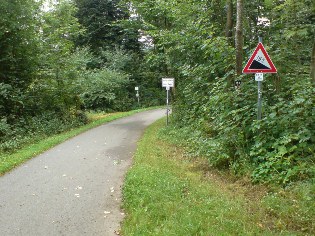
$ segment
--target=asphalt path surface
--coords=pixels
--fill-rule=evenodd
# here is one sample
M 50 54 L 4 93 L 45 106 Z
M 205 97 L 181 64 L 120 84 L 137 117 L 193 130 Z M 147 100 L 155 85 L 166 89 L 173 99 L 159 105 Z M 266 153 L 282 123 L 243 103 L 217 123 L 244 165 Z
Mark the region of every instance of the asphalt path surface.
M 34 158 L 0 178 L 0 235 L 4 236 L 19 235 L 28 236 L 90 235 L 97 235 L 107 236 L 116 235 L 115 231 L 119 231 L 120 223 L 124 216 L 121 207 L 121 188 L 125 174 L 132 162 L 132 156 L 136 148 L 136 143 L 147 126 L 165 115 L 165 110 L 157 110 L 144 112 L 125 118 L 114 121 L 93 129 L 75 137 Z

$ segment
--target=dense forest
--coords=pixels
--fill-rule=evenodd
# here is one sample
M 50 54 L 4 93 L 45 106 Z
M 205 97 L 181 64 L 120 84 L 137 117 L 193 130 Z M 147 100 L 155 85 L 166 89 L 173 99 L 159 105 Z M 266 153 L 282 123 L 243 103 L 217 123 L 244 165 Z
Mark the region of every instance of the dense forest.
M 140 86 L 140 106 L 160 105 L 163 101 L 162 92 L 158 82 L 160 79 L 152 75 L 147 76 L 145 72 L 148 66 L 144 61 L 144 46 L 138 41 L 140 25 L 138 18 L 132 18 L 128 3 L 123 4 L 118 0 L 113 1 L 93 0 L 60 0 L 56 1 L 22 0 L 1 0 L 0 5 L 0 50 L 1 54 L 0 71 L 0 151 L 5 152 L 13 151 L 32 140 L 58 133 L 86 123 L 85 111 L 89 110 L 100 111 L 124 111 L 139 108 L 135 96 L 135 86 Z
M 273 183 L 285 186 L 293 182 L 315 180 L 315 109 L 315 5 L 313 0 L 278 0 L 255 0 L 251 1 L 235 0 L 134 0 L 130 1 L 108 0 L 60 0 L 50 1 L 28 0 L 1 0 L 0 5 L 0 56 L 0 150 L 5 152 L 14 150 L 32 139 L 69 129 L 86 122 L 85 110 L 121 111 L 137 108 L 134 87 L 140 86 L 141 106 L 160 105 L 164 103 L 164 92 L 161 86 L 161 77 L 175 77 L 177 87 L 172 89 L 173 114 L 170 134 L 185 140 L 191 154 L 206 156 L 211 166 L 229 170 L 236 175 L 249 175 L 253 182 Z M 257 45 L 259 36 L 278 70 L 278 74 L 266 74 L 263 83 L 262 120 L 257 120 L 257 83 L 252 75 L 242 74 L 242 69 Z

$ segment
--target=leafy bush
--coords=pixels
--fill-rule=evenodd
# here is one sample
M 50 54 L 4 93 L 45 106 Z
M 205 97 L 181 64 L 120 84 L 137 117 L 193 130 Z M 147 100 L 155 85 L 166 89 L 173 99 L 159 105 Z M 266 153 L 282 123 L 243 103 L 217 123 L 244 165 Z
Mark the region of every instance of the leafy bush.
M 10 126 L 7 122 L 7 120 L 8 119 L 4 118 L 0 120 L 0 137 L 2 137 L 8 134 L 10 130 Z
M 131 105 L 131 101 L 128 94 L 127 89 L 129 83 L 128 76 L 124 74 L 110 70 L 106 69 L 96 70 L 92 72 L 87 74 L 84 79 L 81 80 L 78 88 L 81 92 L 80 96 L 86 109 L 97 110 L 109 111 L 116 110 L 127 110 Z
M 241 90 L 226 88 L 226 78 L 218 79 L 214 82 L 210 83 L 200 80 L 186 85 L 181 95 L 181 100 L 174 105 L 174 117 L 177 123 L 172 135 L 187 134 L 181 138 L 189 146 L 192 153 L 204 156 L 209 159 L 209 164 L 221 168 L 229 168 L 235 173 L 245 173 L 250 171 L 253 181 L 286 185 L 291 182 L 315 178 L 314 166 L 315 140 L 314 132 L 315 128 L 314 95 L 315 90 L 311 85 L 311 80 L 307 78 L 297 83 L 293 77 L 288 79 L 283 87 L 284 93 L 277 92 L 272 81 L 264 83 L 267 91 L 264 97 L 264 118 L 260 121 L 256 121 L 256 86 L 252 81 L 243 82 Z M 205 86 L 213 87 L 208 91 L 203 92 Z
M 252 131 L 256 134 L 254 138 L 255 142 L 251 148 L 250 154 L 256 166 L 252 176 L 255 181 L 262 181 L 282 184 L 286 184 L 293 181 L 314 178 L 315 174 L 314 169 L 309 168 L 315 164 L 315 160 L 314 156 L 315 150 L 315 134 L 314 136 L 315 125 L 314 98 L 315 88 L 311 86 L 310 80 L 306 83 L 301 84 L 293 78 L 287 78 L 288 84 L 294 84 L 286 97 L 278 96 L 276 102 L 270 106 L 265 107 L 267 116 L 262 121 L 256 121 L 252 126 Z M 309 79 L 305 78 L 306 82 Z
M 1 120 L 0 127 L 1 136 L 0 137 L 0 151 L 5 152 L 10 152 L 15 150 L 30 142 L 34 142 L 48 136 L 54 135 L 78 126 L 83 124 L 87 122 L 86 116 L 82 113 L 78 112 L 71 114 L 72 113 L 62 114 L 54 112 L 47 112 L 33 117 L 23 117 L 15 121 L 15 123 L 11 125 L 7 124 L 5 120 Z

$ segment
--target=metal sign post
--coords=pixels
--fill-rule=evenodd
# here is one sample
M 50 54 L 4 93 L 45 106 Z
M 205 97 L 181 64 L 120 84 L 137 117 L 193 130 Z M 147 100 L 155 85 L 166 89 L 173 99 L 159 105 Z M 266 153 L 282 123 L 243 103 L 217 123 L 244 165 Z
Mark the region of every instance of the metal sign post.
M 137 96 L 138 106 L 140 106 L 140 102 L 139 93 L 137 91 L 136 98 Z
M 170 112 L 169 105 L 169 92 L 171 87 L 174 87 L 174 78 L 162 78 L 162 87 L 165 87 L 166 89 L 167 94 L 166 103 L 166 110 L 167 108 L 166 114 L 167 116 L 166 125 L 170 124 L 169 123 L 169 110 Z
M 255 81 L 259 82 L 258 83 L 258 100 L 257 107 L 258 105 L 257 112 L 257 120 L 261 120 L 262 114 L 262 85 L 263 77 L 263 73 L 256 73 L 255 76 Z
M 249 60 L 243 70 L 243 73 L 255 73 L 255 79 L 258 83 L 258 92 L 257 113 L 257 120 L 261 120 L 262 116 L 262 88 L 263 74 L 266 73 L 277 73 L 277 70 L 270 58 L 262 43 L 262 37 L 259 37 L 259 42 L 257 46 Z
M 257 107 L 258 105 L 257 110 L 257 120 L 261 120 L 262 116 L 262 88 L 263 74 L 261 73 L 256 73 L 255 76 L 255 80 L 258 81 L 258 100 Z M 259 43 L 262 43 L 262 38 L 263 37 L 259 36 Z M 258 78 L 261 77 L 261 79 Z
M 167 107 L 166 106 L 167 111 L 166 112 L 167 118 L 166 125 L 170 124 L 169 123 L 169 92 L 170 88 L 168 85 L 166 88 L 167 93 L 167 97 L 166 101 Z
M 139 91 L 139 87 L 135 87 L 136 92 L 137 91 L 136 95 L 138 103 L 138 106 L 140 106 L 140 100 Z

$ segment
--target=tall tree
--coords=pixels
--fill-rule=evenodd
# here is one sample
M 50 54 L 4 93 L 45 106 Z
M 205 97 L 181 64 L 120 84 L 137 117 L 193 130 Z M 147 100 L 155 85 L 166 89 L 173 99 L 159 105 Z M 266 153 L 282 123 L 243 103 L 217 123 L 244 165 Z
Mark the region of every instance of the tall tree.
M 311 76 L 314 86 L 315 84 L 315 40 L 314 42 L 312 52 L 311 67 Z
M 36 72 L 38 61 L 38 25 L 39 17 L 38 19 L 39 4 L 34 0 L 17 1 L 7 0 L 0 0 L 0 52 L 1 56 L 0 61 L 0 114 L 2 115 L 20 113 L 23 106 L 23 102 L 21 96 L 31 82 Z
M 237 0 L 237 12 L 236 31 L 235 39 L 236 55 L 236 71 L 237 75 L 240 75 L 242 72 L 243 53 L 243 0 Z
M 226 9 L 227 13 L 226 22 L 226 34 L 225 32 L 226 37 L 230 39 L 231 37 L 232 39 L 233 29 L 233 4 L 232 0 L 227 0 L 226 3 Z
M 78 8 L 77 16 L 81 24 L 86 30 L 86 34 L 79 39 L 78 44 L 80 45 L 89 46 L 97 55 L 102 50 L 113 49 L 116 47 L 123 47 L 123 49 L 127 49 L 132 48 L 137 50 L 139 49 L 138 36 L 138 30 L 133 28 L 131 23 L 127 28 L 127 22 L 122 20 L 128 20 L 130 16 L 129 10 L 127 5 L 123 5 L 120 0 L 75 0 Z
M 76 94 L 73 90 L 73 83 L 77 76 L 75 72 L 85 68 L 75 68 L 78 66 L 76 61 L 74 61 L 76 56 L 79 57 L 78 52 L 74 52 L 75 46 L 74 42 L 78 36 L 82 33 L 82 29 L 75 15 L 77 10 L 72 2 L 68 0 L 59 0 L 54 2 L 50 10 L 42 14 L 41 37 L 41 45 L 40 68 L 37 79 L 32 86 L 33 90 L 31 91 L 42 99 L 42 105 L 47 111 L 52 109 L 62 111 L 65 106 L 68 109 L 75 104 L 76 100 L 74 98 Z M 35 87 L 37 90 L 33 91 Z

